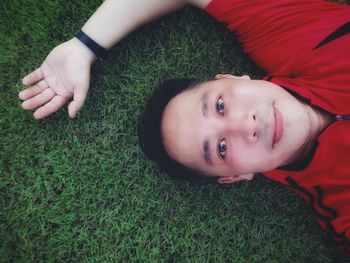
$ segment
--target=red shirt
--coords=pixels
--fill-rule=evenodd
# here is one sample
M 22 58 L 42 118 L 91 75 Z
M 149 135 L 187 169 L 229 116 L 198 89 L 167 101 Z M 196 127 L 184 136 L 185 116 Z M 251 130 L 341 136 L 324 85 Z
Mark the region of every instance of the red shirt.
M 273 82 L 307 101 L 309 105 L 321 108 L 335 115 L 350 115 L 350 7 L 343 4 L 312 0 L 276 0 L 272 1 L 260 0 L 212 0 L 205 10 L 221 22 L 225 22 L 230 30 L 236 31 L 238 38 L 244 49 L 256 63 L 269 74 L 263 79 Z M 289 171 L 280 168 L 263 174 L 267 177 L 289 186 L 304 198 L 320 225 L 334 240 L 339 248 L 350 255 L 350 120 L 344 120 L 335 122 L 326 128 L 317 139 L 314 152 L 309 162 L 303 169 L 296 171 Z

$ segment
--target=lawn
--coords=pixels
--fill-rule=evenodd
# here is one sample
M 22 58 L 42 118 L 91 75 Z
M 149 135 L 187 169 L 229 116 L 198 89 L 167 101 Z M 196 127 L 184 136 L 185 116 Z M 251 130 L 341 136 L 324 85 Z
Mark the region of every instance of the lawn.
M 43 120 L 34 120 L 31 112 L 22 110 L 17 93 L 22 89 L 21 78 L 39 65 L 53 47 L 70 38 L 79 29 L 98 6 L 100 1 L 78 1 L 48 0 L 44 1 L 6 0 L 0 3 L 0 214 L 0 262 L 256 262 L 335 262 L 340 259 L 337 251 L 312 218 L 302 200 L 287 188 L 261 177 L 252 181 L 226 185 L 174 181 L 158 170 L 156 166 L 145 158 L 138 145 L 136 125 L 145 103 L 153 88 L 166 79 L 178 77 L 210 78 L 219 72 L 250 75 L 258 79 L 264 75 L 243 53 L 234 35 L 225 33 L 225 27 L 195 8 L 186 8 L 139 29 L 111 50 L 105 58 L 96 62 L 92 70 L 91 86 L 86 104 L 75 120 L 69 119 L 66 108 Z

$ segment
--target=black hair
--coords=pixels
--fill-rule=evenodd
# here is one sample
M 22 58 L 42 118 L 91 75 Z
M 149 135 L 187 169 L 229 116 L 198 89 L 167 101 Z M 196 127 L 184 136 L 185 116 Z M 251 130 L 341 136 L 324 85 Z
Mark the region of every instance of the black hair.
M 206 81 L 195 79 L 173 79 L 167 81 L 155 89 L 148 101 L 141 117 L 138 123 L 138 136 L 140 145 L 145 155 L 150 159 L 156 162 L 160 168 L 170 176 L 177 179 L 192 181 L 212 181 L 216 178 L 204 175 L 204 173 L 185 166 L 174 160 L 169 156 L 164 147 L 161 132 L 161 124 L 163 112 L 170 100 L 183 91 L 198 87 Z

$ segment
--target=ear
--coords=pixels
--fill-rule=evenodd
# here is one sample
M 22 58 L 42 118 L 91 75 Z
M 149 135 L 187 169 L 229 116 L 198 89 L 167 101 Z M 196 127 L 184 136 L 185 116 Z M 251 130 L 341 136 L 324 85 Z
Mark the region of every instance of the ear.
M 248 75 L 238 76 L 233 75 L 229 74 L 218 74 L 214 77 L 216 80 L 221 79 L 225 79 L 223 78 L 230 79 L 240 79 L 249 80 L 251 79 Z
M 243 180 L 252 180 L 254 176 L 254 173 L 247 173 L 249 174 L 235 175 L 234 175 L 226 177 L 221 177 L 217 179 L 217 182 L 220 184 L 225 184 L 237 182 Z

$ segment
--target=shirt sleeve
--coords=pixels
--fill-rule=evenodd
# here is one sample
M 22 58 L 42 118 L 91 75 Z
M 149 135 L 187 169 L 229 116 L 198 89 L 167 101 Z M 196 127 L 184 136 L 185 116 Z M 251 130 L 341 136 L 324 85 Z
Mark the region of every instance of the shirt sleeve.
M 219 21 L 227 24 L 229 30 L 235 31 L 244 50 L 255 62 L 260 67 L 267 72 L 277 76 L 293 77 L 307 74 L 306 69 L 300 66 L 307 55 L 338 26 L 349 21 L 350 16 L 349 7 L 343 4 L 333 3 L 317 0 L 273 0 L 269 1 L 263 0 L 212 0 L 206 8 L 207 12 Z

